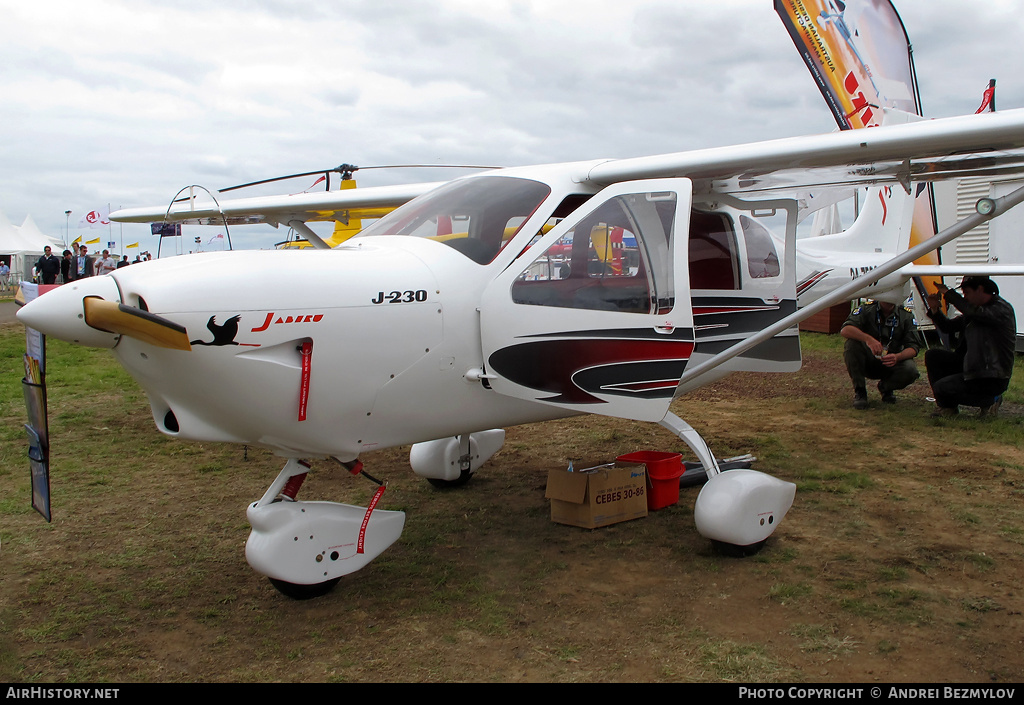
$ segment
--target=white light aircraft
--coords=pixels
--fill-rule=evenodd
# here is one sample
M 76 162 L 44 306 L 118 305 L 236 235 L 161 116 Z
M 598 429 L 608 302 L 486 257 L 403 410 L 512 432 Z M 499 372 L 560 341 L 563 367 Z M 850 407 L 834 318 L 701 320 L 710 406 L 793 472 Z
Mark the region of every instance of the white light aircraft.
M 717 460 L 696 430 L 668 410 L 672 399 L 733 370 L 794 371 L 801 365 L 797 321 L 832 303 L 872 292 L 898 291 L 920 270 L 905 247 L 912 202 L 909 185 L 919 179 L 1006 167 L 1017 155 L 992 151 L 1024 148 L 1024 109 L 650 157 L 491 170 L 446 183 L 362 189 L 229 201 L 204 209 L 192 201 L 170 209 L 168 220 L 268 221 L 307 230 L 306 221 L 350 217 L 367 208 L 402 206 L 334 249 L 208 253 L 156 260 L 64 285 L 19 310 L 19 320 L 49 336 L 111 350 L 147 393 L 158 429 L 175 438 L 266 446 L 288 460 L 263 498 L 249 506 L 248 562 L 283 591 L 298 598 L 321 593 L 386 549 L 401 534 L 405 514 L 332 503 L 294 501 L 298 482 L 314 458 L 333 458 L 354 471 L 365 451 L 411 443 L 412 470 L 438 485 L 463 483 L 502 445 L 504 427 L 588 412 L 659 423 L 677 433 L 702 461 L 710 477 L 695 505 L 695 519 L 700 533 L 724 544 L 756 548 L 771 534 L 793 502 L 795 486 L 750 469 L 718 473 Z M 871 183 L 867 205 L 846 233 L 797 241 L 798 203 L 771 190 L 839 174 L 843 183 Z M 931 248 L 1024 199 L 1020 191 L 997 203 L 983 199 L 976 215 L 925 244 Z M 147 222 L 165 217 L 165 209 L 138 209 L 111 214 L 115 220 Z M 759 221 L 765 213 L 786 213 L 786 237 L 775 237 Z M 798 291 L 809 297 L 828 288 L 830 293 L 798 309 Z M 295 283 L 285 292 L 263 284 L 272 278 Z
M 909 246 L 915 189 L 929 180 L 1024 171 L 1024 109 L 931 121 L 888 108 L 880 127 L 647 157 L 494 169 L 446 182 L 226 200 L 190 198 L 164 207 L 121 210 L 110 217 L 120 222 L 263 223 L 285 225 L 305 234 L 316 249 L 206 253 L 151 261 L 61 286 L 23 307 L 17 317 L 44 334 L 85 345 L 109 348 L 147 393 L 158 430 L 180 439 L 229 442 L 272 448 L 286 463 L 262 498 L 248 507 L 247 560 L 288 596 L 307 597 L 327 592 L 343 575 L 357 571 L 399 538 L 405 513 L 325 502 L 295 500 L 311 459 L 333 459 L 356 473 L 365 451 L 409 444 L 412 470 L 440 487 L 462 484 L 503 445 L 504 427 L 587 413 L 659 423 L 679 436 L 701 461 L 709 477 L 694 506 L 697 530 L 720 544 L 753 553 L 771 535 L 794 501 L 795 485 L 752 470 L 720 471 L 717 459 L 696 430 L 669 410 L 671 400 L 732 371 L 788 372 L 801 366 L 797 322 L 832 304 L 870 295 L 903 301 L 915 276 L 952 274 L 947 267 L 911 264 L 924 254 L 1023 201 L 1024 191 L 978 202 L 977 213 L 921 244 Z M 864 206 L 848 231 L 797 240 L 806 188 L 864 188 Z M 331 249 L 306 223 L 331 220 L 347 225 L 394 209 L 358 234 Z M 1020 263 L 955 270 L 961 274 L 1024 273 Z M 286 292 L 264 284 L 271 279 L 293 283 Z M 765 226 L 782 220 L 784 235 Z

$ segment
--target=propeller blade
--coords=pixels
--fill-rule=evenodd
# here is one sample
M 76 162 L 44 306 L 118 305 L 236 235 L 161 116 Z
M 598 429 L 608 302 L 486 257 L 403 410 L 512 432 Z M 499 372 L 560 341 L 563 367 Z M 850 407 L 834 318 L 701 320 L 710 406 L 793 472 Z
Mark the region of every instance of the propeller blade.
M 185 328 L 169 320 L 138 308 L 105 300 L 91 295 L 83 300 L 86 323 L 91 327 L 108 332 L 128 336 L 155 346 L 179 350 L 190 351 L 191 347 Z

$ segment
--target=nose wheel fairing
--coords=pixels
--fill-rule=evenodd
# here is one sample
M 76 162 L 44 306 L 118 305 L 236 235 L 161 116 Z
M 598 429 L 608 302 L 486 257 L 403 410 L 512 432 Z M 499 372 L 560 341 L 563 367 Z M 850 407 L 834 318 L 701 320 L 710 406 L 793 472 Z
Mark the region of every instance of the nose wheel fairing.
M 384 488 L 381 488 L 367 507 L 320 501 L 310 502 L 296 501 L 295 497 L 309 469 L 308 464 L 291 458 L 260 500 L 250 505 L 246 514 L 252 528 L 246 544 L 246 558 L 252 568 L 269 579 L 285 594 L 300 599 L 326 593 L 339 578 L 363 568 L 398 539 L 404 527 L 405 512 L 375 509 Z
M 379 510 L 331 502 L 281 501 L 266 505 L 259 502 L 250 505 L 246 513 L 252 529 L 246 544 L 246 559 L 255 571 L 270 578 L 298 585 L 311 585 L 326 582 L 359 570 L 364 567 L 394 543 L 400 536 L 404 527 L 405 512 Z

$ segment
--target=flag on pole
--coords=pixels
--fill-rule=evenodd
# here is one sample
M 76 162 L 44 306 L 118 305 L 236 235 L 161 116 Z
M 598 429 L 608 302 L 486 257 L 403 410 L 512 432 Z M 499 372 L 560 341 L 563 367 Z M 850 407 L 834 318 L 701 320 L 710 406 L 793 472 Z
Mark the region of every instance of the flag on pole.
M 82 236 L 80 235 L 74 239 L 71 244 L 79 244 L 81 240 Z
M 100 242 L 100 238 L 98 237 L 92 240 L 86 241 L 85 240 L 85 244 L 97 244 Z
M 110 225 L 109 214 L 109 208 L 106 209 L 92 210 L 85 214 L 80 220 L 79 227 L 83 227 L 94 228 L 108 226 Z
M 986 111 L 995 112 L 995 94 L 996 80 L 991 78 L 989 84 L 984 92 L 981 106 L 976 111 L 976 115 Z
M 139 242 L 134 242 L 136 243 L 129 244 L 125 246 L 126 249 L 131 248 L 138 248 L 139 244 Z

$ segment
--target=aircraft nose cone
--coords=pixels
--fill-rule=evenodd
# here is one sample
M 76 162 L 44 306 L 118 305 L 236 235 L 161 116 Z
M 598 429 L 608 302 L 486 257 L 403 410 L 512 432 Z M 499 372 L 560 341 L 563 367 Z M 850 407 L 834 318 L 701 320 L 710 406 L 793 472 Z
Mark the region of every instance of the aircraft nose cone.
M 91 347 L 113 348 L 120 339 L 117 335 L 91 327 L 86 322 L 83 301 L 89 297 L 97 297 L 107 301 L 120 302 L 119 290 L 113 278 L 108 276 L 83 279 L 61 286 L 42 295 L 19 310 L 16 315 L 20 322 L 48 336 Z

